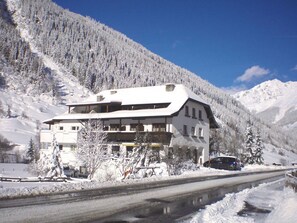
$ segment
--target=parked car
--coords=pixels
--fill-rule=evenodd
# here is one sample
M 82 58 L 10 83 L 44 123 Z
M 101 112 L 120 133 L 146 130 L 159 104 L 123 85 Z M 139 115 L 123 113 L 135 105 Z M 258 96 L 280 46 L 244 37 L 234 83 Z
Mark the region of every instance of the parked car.
M 240 169 L 244 166 L 243 165 L 240 160 L 236 157 L 232 156 L 220 156 L 215 158 L 214 158 L 207 161 L 202 165 L 205 167 L 209 167 L 217 169 L 234 170 L 242 170 Z

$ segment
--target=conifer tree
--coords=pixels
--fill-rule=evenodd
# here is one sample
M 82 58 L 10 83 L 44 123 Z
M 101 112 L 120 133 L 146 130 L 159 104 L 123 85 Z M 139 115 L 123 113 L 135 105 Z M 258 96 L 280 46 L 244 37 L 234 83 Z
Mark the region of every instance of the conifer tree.
M 35 160 L 35 147 L 32 137 L 29 142 L 29 143 L 26 155 L 29 162 L 30 163 Z
M 253 152 L 254 144 L 254 140 L 255 142 L 254 135 L 252 129 L 251 123 L 249 121 L 247 127 L 246 132 L 245 149 L 245 151 L 243 155 L 244 163 L 249 164 L 253 164 L 255 163 L 254 156 L 254 150 Z
M 264 163 L 263 152 L 264 146 L 260 135 L 260 131 L 258 129 L 255 142 L 255 151 L 254 155 L 255 163 L 259 164 L 263 164 Z

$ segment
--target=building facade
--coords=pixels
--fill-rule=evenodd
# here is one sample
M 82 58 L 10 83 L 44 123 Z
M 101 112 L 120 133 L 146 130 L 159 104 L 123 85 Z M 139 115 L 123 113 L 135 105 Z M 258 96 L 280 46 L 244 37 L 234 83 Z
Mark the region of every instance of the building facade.
M 162 151 L 163 156 L 169 156 L 180 151 L 182 151 L 197 164 L 201 164 L 209 159 L 209 132 L 210 128 L 219 128 L 216 122 L 210 107 L 197 95 L 184 86 L 175 84 L 168 84 L 160 86 L 119 89 L 102 91 L 89 101 L 80 103 L 68 104 L 68 112 L 45 121 L 50 127 L 46 130 L 42 130 L 40 137 L 42 152 L 49 152 L 54 134 L 62 152 L 62 160 L 67 164 L 75 163 L 75 158 L 74 154 L 77 146 L 77 139 L 78 131 L 83 127 L 85 122 L 89 120 L 99 120 L 103 123 L 104 129 L 107 133 L 107 145 L 109 152 L 113 153 L 115 156 L 121 152 L 130 152 L 136 146 L 134 141 L 136 134 L 144 135 L 149 133 L 151 140 L 151 148 Z

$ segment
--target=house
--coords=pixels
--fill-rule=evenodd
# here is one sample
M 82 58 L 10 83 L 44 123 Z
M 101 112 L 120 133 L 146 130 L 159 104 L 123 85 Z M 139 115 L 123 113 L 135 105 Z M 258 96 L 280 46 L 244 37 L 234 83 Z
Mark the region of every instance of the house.
M 83 123 L 89 120 L 101 120 L 105 130 L 108 134 L 108 140 L 107 145 L 110 152 L 116 155 L 120 152 L 131 152 L 135 144 L 134 142 L 136 134 L 144 134 L 149 133 L 152 140 L 151 147 L 157 150 L 162 150 L 163 156 L 170 156 L 176 153 L 183 154 L 196 163 L 201 164 L 209 159 L 209 134 L 210 128 L 219 128 L 209 105 L 203 101 L 200 97 L 181 84 L 165 84 L 167 85 L 144 87 L 107 90 L 101 92 L 90 100 L 85 102 L 68 104 L 68 112 L 45 121 L 49 126 L 49 130 L 42 130 L 40 137 L 42 151 L 49 151 L 54 133 L 62 153 L 63 161 L 72 162 L 75 160 L 74 153 L 76 147 L 78 131 L 83 127 Z

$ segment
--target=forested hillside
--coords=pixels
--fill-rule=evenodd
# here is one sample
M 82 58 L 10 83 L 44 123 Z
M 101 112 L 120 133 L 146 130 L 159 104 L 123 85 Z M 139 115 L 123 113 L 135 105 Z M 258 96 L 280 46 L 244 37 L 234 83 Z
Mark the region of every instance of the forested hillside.
M 1 19 L 0 70 L 1 74 L 0 79 L 2 91 L 14 90 L 11 85 L 21 89 L 26 94 L 36 94 L 45 93 L 54 98 L 58 98 L 60 103 L 70 102 L 68 95 L 74 93 L 68 90 L 63 91 L 59 87 L 64 78 L 57 79 L 50 64 L 45 62 L 44 58 L 50 59 L 62 72 L 65 77 L 72 76 L 77 85 L 83 86 L 95 93 L 104 89 L 143 86 L 158 85 L 169 82 L 176 83 L 182 83 L 209 103 L 221 127 L 218 131 L 213 133 L 214 149 L 227 150 L 232 153 L 243 145 L 244 138 L 247 122 L 251 121 L 255 129 L 259 129 L 265 142 L 274 145 L 279 148 L 284 148 L 290 150 L 296 149 L 296 141 L 293 136 L 285 135 L 276 128 L 271 126 L 255 117 L 236 100 L 221 90 L 194 74 L 166 60 L 151 52 L 139 44 L 134 42 L 124 35 L 96 21 L 65 10 L 48 0 L 26 0 L 14 1 L 8 0 L 1 3 Z M 19 77 L 20 81 L 8 81 L 13 77 Z M 6 2 L 8 6 L 7 11 Z

